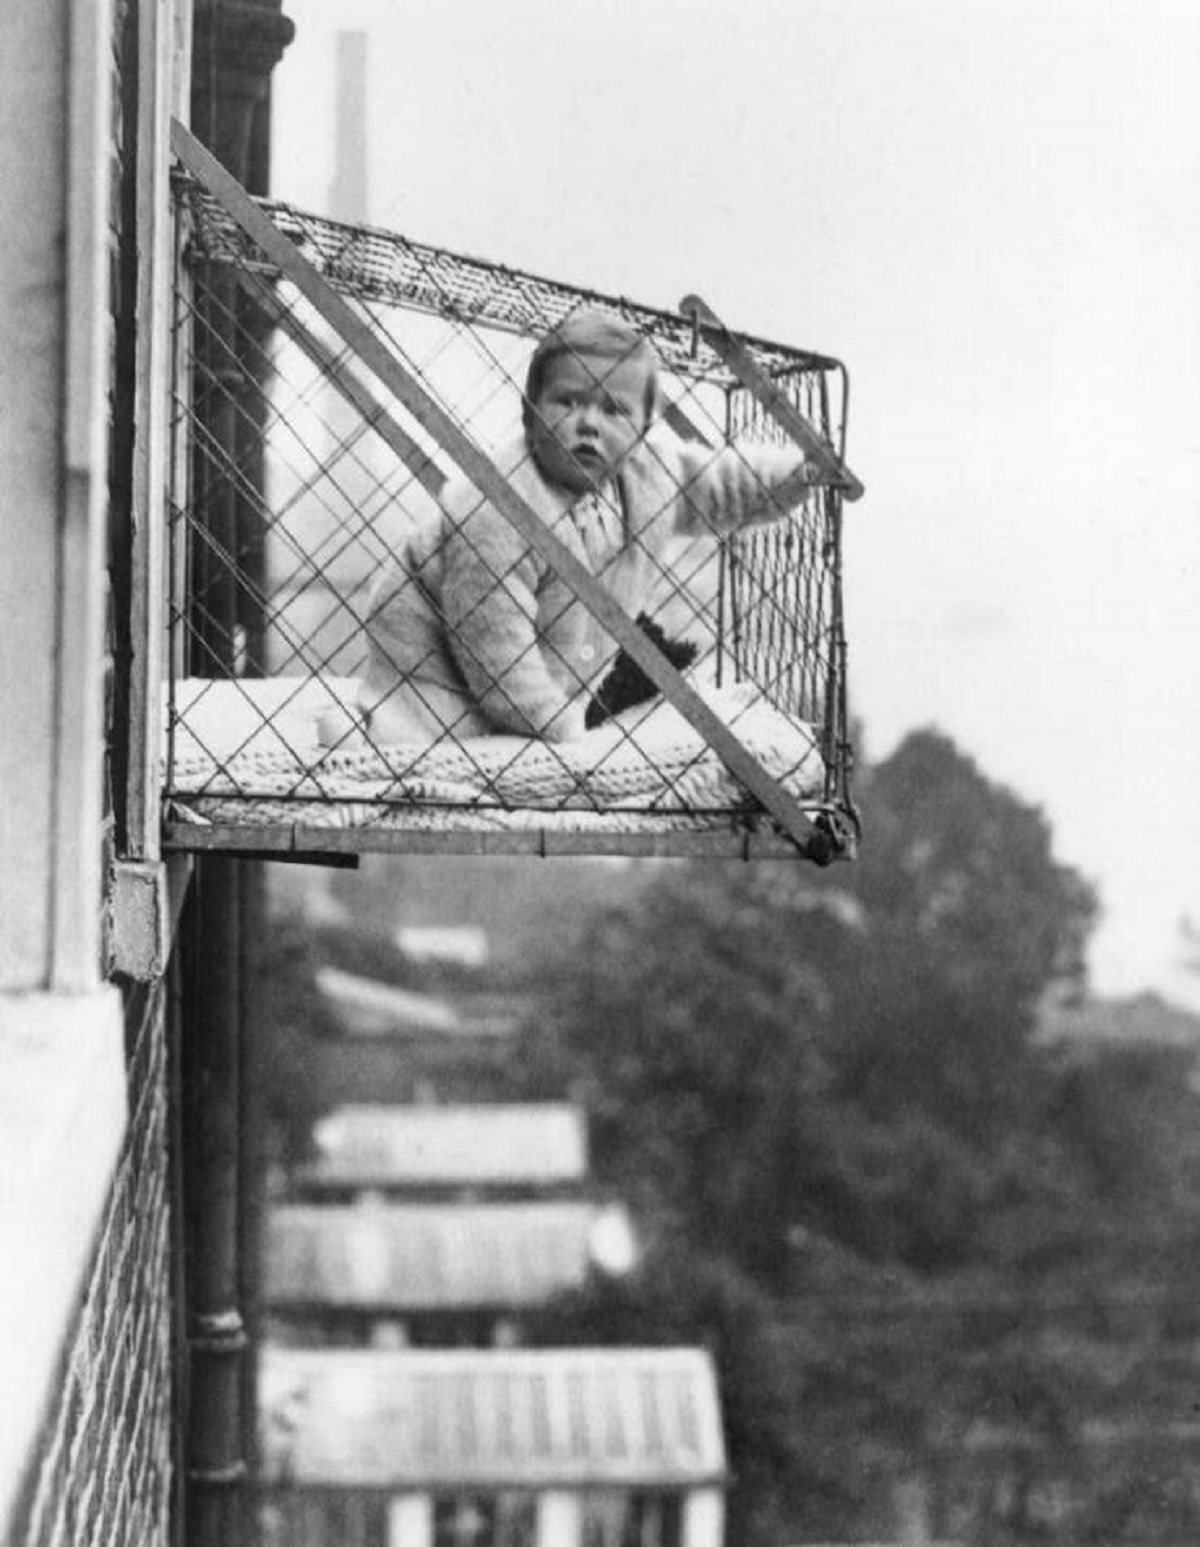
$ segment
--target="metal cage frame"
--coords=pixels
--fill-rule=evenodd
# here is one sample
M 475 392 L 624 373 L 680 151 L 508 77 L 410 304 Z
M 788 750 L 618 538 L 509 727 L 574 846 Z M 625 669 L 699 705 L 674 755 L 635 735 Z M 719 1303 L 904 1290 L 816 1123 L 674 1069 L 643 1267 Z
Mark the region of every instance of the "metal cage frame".
M 359 852 L 798 856 L 822 863 L 854 856 L 858 824 L 851 796 L 841 569 L 841 506 L 863 490 L 843 463 L 849 378 L 840 360 L 759 338 L 737 337 L 695 296 L 672 313 L 249 196 L 178 123 L 171 139 L 182 170 L 173 181 L 177 222 L 171 470 L 166 557 L 168 622 L 164 781 L 159 792 L 162 848 L 351 863 Z M 258 388 L 270 371 L 269 340 L 284 337 L 403 465 L 412 484 L 437 501 L 449 467 L 464 472 L 543 557 L 714 753 L 739 788 L 739 798 L 690 827 L 649 819 L 634 830 L 606 821 L 607 807 L 577 829 L 539 820 L 536 810 L 516 825 L 479 822 L 466 810 L 446 829 L 406 825 L 404 801 L 389 808 L 390 825 L 333 825 L 309 821 L 315 800 L 337 805 L 315 775 L 281 796 L 266 820 L 248 820 L 254 796 L 224 789 L 220 803 L 177 782 L 179 738 L 189 727 L 180 685 L 195 678 L 248 685 L 271 673 L 257 629 L 272 604 L 265 566 L 262 501 L 266 398 L 248 404 L 244 381 Z M 749 660 L 775 697 L 804 707 L 819 729 L 821 785 L 800 797 L 790 794 L 521 499 L 376 322 L 372 307 L 452 321 L 455 327 L 531 340 L 582 304 L 609 309 L 651 339 L 666 373 L 721 402 L 717 440 L 764 439 L 799 445 L 812 472 L 806 585 L 820 594 L 794 606 L 817 617 L 820 650 L 814 651 L 772 589 L 780 577 L 794 588 L 796 530 L 787 522 L 721 540 L 716 678 L 744 675 Z M 681 439 L 705 443 L 686 398 L 668 401 L 665 418 Z M 208 436 L 235 449 L 214 476 L 201 443 Z M 224 592 L 209 609 L 201 570 L 210 563 Z M 196 349 L 209 351 L 205 377 L 196 374 Z M 284 291 L 305 302 L 306 316 L 280 299 Z M 220 483 L 215 500 L 202 484 L 215 476 Z M 200 390 L 213 400 L 197 412 Z

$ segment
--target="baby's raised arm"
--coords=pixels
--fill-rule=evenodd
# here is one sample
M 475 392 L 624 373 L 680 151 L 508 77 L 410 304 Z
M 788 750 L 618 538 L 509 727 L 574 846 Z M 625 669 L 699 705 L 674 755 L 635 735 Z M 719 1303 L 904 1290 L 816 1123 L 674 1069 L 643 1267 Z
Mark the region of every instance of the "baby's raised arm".
M 677 451 L 679 492 L 675 510 L 676 530 L 685 535 L 728 533 L 750 525 L 773 521 L 799 505 L 816 475 L 800 448 L 750 444 L 723 447 L 718 452 L 680 444 Z

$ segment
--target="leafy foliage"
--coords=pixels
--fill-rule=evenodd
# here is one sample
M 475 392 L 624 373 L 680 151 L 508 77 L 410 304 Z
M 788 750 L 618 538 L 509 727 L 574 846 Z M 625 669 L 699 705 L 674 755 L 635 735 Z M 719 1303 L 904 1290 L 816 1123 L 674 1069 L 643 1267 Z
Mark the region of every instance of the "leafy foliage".
M 522 1051 L 529 1090 L 575 1089 L 591 1111 L 597 1169 L 671 1247 L 619 1320 L 623 1335 L 714 1335 L 720 1348 L 742 1547 L 821 1529 L 833 1534 L 889 1529 L 883 1483 L 939 1468 L 999 1542 L 1042 1539 L 1046 1519 L 1087 1535 L 1088 1510 L 1053 1504 L 1064 1475 L 1080 1490 L 1088 1422 L 1109 1421 L 1176 1387 L 1169 1353 L 1131 1371 L 1125 1330 L 1114 1327 L 1103 1294 L 1124 1295 L 1144 1336 L 1166 1349 L 1168 1310 L 1144 1303 L 1152 1273 L 1176 1281 L 1195 1266 L 1200 1233 L 1195 1145 L 1182 1136 L 1200 1131 L 1189 1053 L 1144 1047 L 1050 1045 L 1038 1034 L 1047 995 L 1079 996 L 1095 900 L 1088 883 L 1055 859 L 1042 814 L 988 779 L 941 734 L 912 735 L 867 780 L 868 836 L 858 865 L 819 877 L 806 869 L 674 865 L 654 870 L 629 900 L 586 919 L 543 1022 Z M 717 1284 L 758 1353 L 734 1348 L 713 1309 Z M 999 1455 L 1007 1469 L 998 1493 L 985 1478 Z
M 722 1393 L 723 1425 L 734 1478 L 726 1535 L 731 1542 L 780 1542 L 800 1528 L 817 1532 L 829 1515 L 849 1516 L 863 1507 L 870 1467 L 845 1468 L 846 1436 L 835 1430 L 841 1412 L 822 1403 L 820 1388 L 829 1360 L 811 1328 L 782 1316 L 774 1299 L 750 1276 L 720 1255 L 710 1255 L 686 1236 L 668 1233 L 650 1241 L 643 1268 L 630 1280 L 595 1284 L 561 1300 L 537 1331 L 543 1344 L 628 1344 L 633 1328 L 642 1343 L 705 1346 L 714 1358 Z
M 255 1061 L 261 1073 L 259 1098 L 267 1126 L 267 1151 L 284 1164 L 303 1158 L 311 1142 L 313 1124 L 328 1106 L 321 1066 L 321 1050 L 338 1029 L 316 986 L 315 970 L 321 959 L 308 928 L 297 914 L 285 913 L 274 918 L 268 936 L 259 943 L 259 985 L 261 996 L 254 1033 L 259 1041 Z

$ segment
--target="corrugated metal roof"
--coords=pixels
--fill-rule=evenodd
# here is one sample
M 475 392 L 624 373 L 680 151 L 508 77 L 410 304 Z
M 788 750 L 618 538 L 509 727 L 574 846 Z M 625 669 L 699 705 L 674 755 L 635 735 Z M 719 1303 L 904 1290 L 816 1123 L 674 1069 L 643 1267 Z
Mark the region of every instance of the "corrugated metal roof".
M 586 1281 L 591 1264 L 591 1235 L 606 1213 L 596 1204 L 571 1201 L 477 1205 L 281 1205 L 268 1218 L 266 1257 L 266 1294 L 271 1305 L 386 1309 L 395 1312 L 535 1306 Z
M 457 1011 L 446 1001 L 328 966 L 321 966 L 315 974 L 318 989 L 345 1016 L 350 1031 L 360 1035 L 388 1035 L 436 1032 L 446 1034 L 461 1033 L 464 1029 Z
M 342 1106 L 315 1126 L 319 1158 L 301 1172 L 301 1180 L 310 1187 L 496 1186 L 519 1184 L 550 1185 L 582 1181 L 587 1174 L 586 1127 L 583 1112 L 568 1104 L 472 1105 Z
M 414 925 L 399 927 L 392 936 L 402 953 L 415 960 L 430 960 L 448 962 L 474 967 L 485 966 L 491 956 L 487 930 L 481 927 L 464 925 Z
M 260 1369 L 265 1474 L 269 1481 L 344 1487 L 416 1488 L 579 1486 L 598 1483 L 687 1487 L 724 1478 L 725 1460 L 715 1373 L 709 1354 L 700 1349 L 406 1350 L 296 1350 L 264 1348 Z

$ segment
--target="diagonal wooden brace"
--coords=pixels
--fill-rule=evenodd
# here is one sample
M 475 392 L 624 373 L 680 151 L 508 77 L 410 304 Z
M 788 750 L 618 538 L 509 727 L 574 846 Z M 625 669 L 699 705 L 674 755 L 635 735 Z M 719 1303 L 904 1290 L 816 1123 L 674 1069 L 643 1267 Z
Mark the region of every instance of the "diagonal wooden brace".
M 259 248 L 301 292 L 343 342 L 433 438 L 479 492 L 492 503 L 529 544 L 558 572 L 603 628 L 637 662 L 674 707 L 717 753 L 733 775 L 753 794 L 804 855 L 823 865 L 836 857 L 837 846 L 828 833 L 814 823 L 791 794 L 780 785 L 687 682 L 581 562 L 512 488 L 494 464 L 427 392 L 381 338 L 305 258 L 226 169 L 180 122 L 172 121 L 172 152 Z
M 344 369 L 334 352 L 295 316 L 272 292 L 239 271 L 236 277 L 245 296 L 308 357 L 345 400 L 396 454 L 418 483 L 436 499 L 448 480 L 436 463 L 401 426 L 366 386 Z
M 819 469 L 823 477 L 840 490 L 846 500 L 858 500 L 865 491 L 862 483 L 844 464 L 833 447 L 812 427 L 799 410 L 762 369 L 745 346 L 733 335 L 700 297 L 688 294 L 679 304 L 680 312 L 691 319 L 710 345 L 760 404 L 805 452 L 807 459 Z M 785 498 L 788 492 L 785 488 L 781 493 Z

